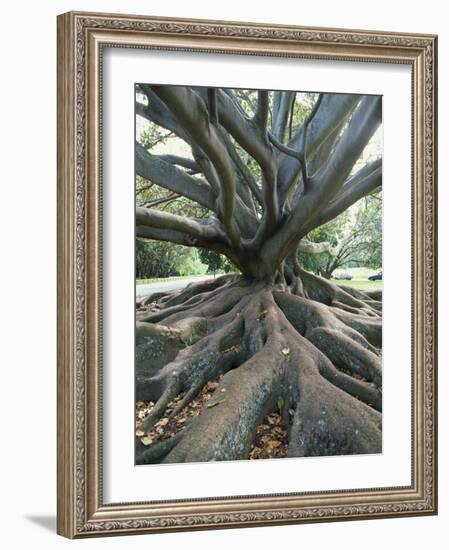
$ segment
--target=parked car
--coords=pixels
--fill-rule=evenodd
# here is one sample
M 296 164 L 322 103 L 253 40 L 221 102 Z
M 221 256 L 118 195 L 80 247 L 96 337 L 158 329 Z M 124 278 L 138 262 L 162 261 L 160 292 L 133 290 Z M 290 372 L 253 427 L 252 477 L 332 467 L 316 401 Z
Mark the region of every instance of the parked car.
M 337 280 L 350 280 L 352 279 L 352 275 L 348 274 L 350 273 L 342 272 L 332 273 L 332 277 Z
M 383 274 L 382 272 L 378 272 L 378 273 L 372 275 L 368 277 L 368 280 L 373 281 L 379 280 L 383 280 Z

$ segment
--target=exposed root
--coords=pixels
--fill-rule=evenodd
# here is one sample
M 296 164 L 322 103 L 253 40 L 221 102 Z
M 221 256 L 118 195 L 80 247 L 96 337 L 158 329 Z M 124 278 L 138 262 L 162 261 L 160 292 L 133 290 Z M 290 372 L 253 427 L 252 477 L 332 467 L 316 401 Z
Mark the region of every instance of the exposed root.
M 304 296 L 312 300 L 316 301 L 361 315 L 379 317 L 380 313 L 378 307 L 373 307 L 373 299 L 362 292 L 352 288 L 335 285 L 324 279 L 311 274 L 303 270 L 300 270 L 301 279 L 303 283 L 304 292 Z
M 282 405 L 284 426 L 288 433 L 288 456 L 311 456 L 381 452 L 382 373 L 380 353 L 382 330 L 381 303 L 374 297 L 353 289 L 349 291 L 309 274 L 292 272 L 280 275 L 273 283 L 253 282 L 234 275 L 188 287 L 181 292 L 167 294 L 149 304 L 139 313 L 138 340 L 146 355 L 137 373 L 138 398 L 155 402 L 140 429 L 148 433 L 163 417 L 170 423 L 197 401 L 210 380 L 220 380 L 217 389 L 188 428 L 188 438 L 176 433 L 167 444 L 157 441 L 144 450 L 137 446 L 136 463 L 232 460 L 248 458 L 255 447 L 255 438 L 268 415 Z M 153 363 L 148 358 L 156 341 L 161 349 Z M 285 456 L 279 451 L 271 456 Z M 265 457 L 266 450 L 257 453 Z
M 141 429 L 146 432 L 151 430 L 155 424 L 163 415 L 168 405 L 178 394 L 180 390 L 180 385 L 178 375 L 175 371 L 168 381 L 165 389 L 160 397 L 157 401 L 154 407 L 142 423 Z
M 382 381 L 382 375 L 379 357 L 375 355 L 344 334 L 333 329 L 322 327 L 314 329 L 307 337 L 334 365 L 347 369 L 352 375 L 362 376 L 369 381 L 374 383 L 377 387 L 381 387 Z
M 221 302 L 226 302 L 225 295 L 230 293 L 235 294 L 235 303 L 245 292 L 244 287 L 246 286 L 241 279 L 225 279 L 219 278 L 216 285 L 203 285 L 203 291 L 197 294 L 193 293 L 191 289 L 187 288 L 182 291 L 183 297 L 177 300 L 173 299 L 171 303 L 167 303 L 161 310 L 161 304 L 152 302 L 151 307 L 144 312 L 137 313 L 137 319 L 143 322 L 158 323 L 165 320 L 170 323 L 175 321 L 176 318 L 183 318 L 182 312 L 187 311 L 192 312 L 192 310 L 202 311 L 210 316 L 219 314 L 220 306 Z M 181 313 L 181 315 L 175 315 Z
M 251 443 L 256 429 L 265 414 L 274 407 L 273 396 L 279 394 L 278 387 L 279 378 L 273 368 L 274 350 L 260 352 L 237 369 L 230 371 L 224 375 L 216 394 L 211 401 L 208 408 L 200 415 L 188 438 L 183 439 L 166 457 L 165 462 L 203 461 L 218 460 L 232 460 L 246 458 L 249 453 Z M 257 376 L 253 371 L 257 369 Z
M 185 400 L 186 394 L 181 393 L 167 405 L 164 414 L 156 423 L 152 422 L 151 430 L 145 429 L 145 422 L 154 409 L 154 403 L 146 401 L 137 401 L 137 407 L 136 434 L 138 441 L 136 448 L 137 463 L 150 463 L 163 458 L 187 433 L 194 420 L 201 412 L 211 398 L 218 385 L 218 381 L 211 381 L 201 388 L 199 394 L 193 399 Z
M 162 302 L 162 300 L 166 298 L 166 296 L 171 293 L 165 292 L 156 292 L 149 295 L 145 296 L 139 300 L 137 300 L 136 307 L 140 310 L 144 309 L 149 305 L 155 303 L 159 300 Z
M 362 318 L 358 315 L 345 313 L 340 311 L 335 311 L 334 314 L 336 318 L 362 336 L 373 346 L 378 349 L 381 349 L 382 345 L 382 322 L 381 318 L 371 319 Z
M 207 281 L 199 283 L 191 283 L 183 290 L 177 293 L 173 296 L 169 296 L 164 305 L 168 307 L 184 303 L 194 297 L 203 295 L 212 291 L 218 288 L 222 288 L 234 282 L 238 277 L 233 274 L 229 274 Z
M 382 299 L 382 290 L 373 290 L 369 291 L 365 291 L 365 294 L 374 301 L 379 302 L 381 303 Z
M 138 442 L 136 448 L 136 464 L 151 464 L 160 462 L 182 439 L 185 435 L 188 426 L 181 432 L 179 432 L 172 437 L 155 443 L 148 447 L 144 446 L 143 444 Z
M 381 414 L 349 395 L 322 378 L 317 381 L 316 375 L 304 375 L 300 376 L 301 398 L 298 403 L 291 430 L 288 456 L 329 456 L 347 454 L 354 454 L 377 453 L 381 452 Z
M 382 411 L 382 390 L 359 375 L 349 371 L 341 367 L 336 367 L 324 356 L 319 364 L 319 370 L 320 374 L 337 387 L 375 409 L 380 412 Z

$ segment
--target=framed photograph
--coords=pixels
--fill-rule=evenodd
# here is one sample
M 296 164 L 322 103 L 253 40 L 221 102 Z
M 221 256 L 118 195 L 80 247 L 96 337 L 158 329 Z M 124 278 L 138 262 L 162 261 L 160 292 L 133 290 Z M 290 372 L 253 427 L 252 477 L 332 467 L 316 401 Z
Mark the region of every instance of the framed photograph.
M 58 533 L 71 538 L 95 536 L 437 514 L 436 359 L 436 146 L 437 36 L 71 12 L 58 17 Z

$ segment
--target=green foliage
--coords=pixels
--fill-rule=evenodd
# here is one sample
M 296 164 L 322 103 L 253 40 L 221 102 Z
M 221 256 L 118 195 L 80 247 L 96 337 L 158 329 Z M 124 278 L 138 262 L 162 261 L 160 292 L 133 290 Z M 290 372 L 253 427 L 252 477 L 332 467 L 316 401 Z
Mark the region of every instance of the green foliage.
M 309 115 L 312 110 L 314 104 L 318 98 L 318 94 L 310 93 L 298 93 L 294 104 L 293 111 L 292 115 L 293 115 L 288 128 L 286 134 L 287 139 L 291 139 L 292 135 L 297 131 L 299 127 L 305 120 Z
M 225 259 L 223 269 L 225 273 L 235 273 L 239 272 L 239 270 L 228 258 L 224 257 Z
M 207 265 L 207 272 L 215 274 L 219 272 L 223 272 L 227 273 L 232 272 L 237 272 L 238 270 L 234 264 L 227 258 L 221 254 L 211 250 L 205 249 L 199 249 L 198 251 L 199 257 L 202 263 Z
M 136 261 L 135 266 L 137 279 L 150 278 L 159 278 L 180 275 L 179 268 L 193 254 L 194 250 L 176 244 L 158 241 L 145 241 L 140 239 L 136 239 Z
M 139 176 L 136 176 L 136 205 L 151 208 L 193 218 L 203 218 L 211 214 L 207 209 L 192 201 L 186 198 L 166 190 L 158 186 Z
M 379 268 L 382 264 L 382 196 L 379 192 L 377 195 L 367 196 L 352 207 L 330 222 L 311 231 L 307 237 L 311 242 L 329 242 L 334 246 L 338 246 L 338 252 L 335 257 L 327 253 L 313 254 L 299 254 L 298 259 L 303 268 L 318 274 L 329 279 L 335 270 L 349 265 Z
M 220 254 L 214 251 L 206 249 L 200 249 L 199 254 L 201 261 L 208 266 L 207 271 L 208 273 L 212 273 L 214 274 L 222 269 L 223 261 L 223 256 Z
M 377 268 L 382 266 L 382 193 L 374 195 L 369 195 L 360 201 L 361 206 L 357 214 L 357 224 L 360 228 L 360 235 L 363 245 L 359 247 L 357 253 L 354 257 L 356 264 L 368 267 Z
M 178 265 L 177 270 L 181 276 L 196 275 L 204 275 L 207 271 L 207 265 L 201 262 L 197 249 L 191 249 L 189 255 Z
M 169 138 L 173 136 L 171 132 L 164 130 L 160 127 L 154 124 L 149 124 L 147 128 L 142 132 L 140 138 L 140 143 L 147 149 L 155 148 L 154 147 L 159 144 L 166 144 Z

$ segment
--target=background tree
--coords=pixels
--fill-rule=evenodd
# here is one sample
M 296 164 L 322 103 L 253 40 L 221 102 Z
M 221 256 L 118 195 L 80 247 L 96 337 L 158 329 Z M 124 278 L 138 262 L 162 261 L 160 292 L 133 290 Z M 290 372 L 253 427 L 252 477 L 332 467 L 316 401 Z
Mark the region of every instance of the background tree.
M 237 271 L 236 267 L 224 256 L 212 250 L 204 249 L 199 249 L 199 256 L 203 264 L 206 264 L 208 267 L 207 272 L 211 273 L 215 276 L 217 272 L 223 272 L 228 273 Z
M 140 239 L 136 239 L 136 279 L 160 278 L 176 276 L 199 275 L 206 273 L 208 266 L 202 263 L 196 250 L 175 244 L 158 241 L 147 241 Z
M 191 275 L 202 274 L 206 272 L 207 267 L 202 265 L 195 249 L 174 243 L 155 240 L 141 239 L 137 238 L 136 243 L 136 279 L 169 277 L 179 275 Z M 207 216 L 208 210 L 179 194 L 171 192 L 156 184 L 137 175 L 136 180 L 136 205 L 182 215 L 186 215 L 199 218 Z M 141 132 L 139 141 L 147 150 L 153 150 L 158 147 L 165 146 L 176 138 L 173 133 L 166 131 L 155 125 L 148 125 L 145 130 Z
M 298 253 L 299 264 L 306 269 L 329 279 L 337 269 L 351 265 L 377 268 L 382 265 L 382 211 L 380 194 L 375 195 L 366 197 L 356 205 L 352 212 L 346 211 L 335 219 L 328 223 L 313 230 L 307 237 L 314 243 L 329 242 L 333 247 L 332 252 L 314 253 Z
M 140 239 L 136 239 L 136 278 L 138 279 L 167 277 L 174 276 L 179 274 L 178 267 L 185 259 L 189 252 L 186 248 L 161 242 L 155 242 L 149 243 Z
M 209 405 L 172 440 L 145 447 L 137 442 L 137 463 L 246 459 L 258 424 L 282 397 L 283 411 L 290 411 L 288 454 L 294 456 L 380 452 L 381 448 L 381 303 L 376 295 L 338 287 L 303 270 L 297 262 L 298 252 L 330 250 L 331 243 L 314 243 L 305 237 L 314 229 L 327 223 L 381 186 L 381 159 L 363 162 L 363 152 L 381 123 L 381 97 L 371 96 L 240 90 L 139 84 L 135 112 L 161 130 L 177 137 L 169 153 L 136 142 L 136 169 L 138 176 L 202 211 L 202 215 L 189 215 L 187 209 L 174 213 L 153 204 L 136 205 L 136 233 L 139 238 L 154 239 L 210 250 L 224 255 L 241 271 L 179 290 L 146 297 L 137 311 L 136 350 L 137 363 L 136 398 L 156 402 L 141 427 L 148 432 L 170 406 L 172 419 L 212 380 L 222 377 Z M 178 154 L 181 142 L 187 154 Z

